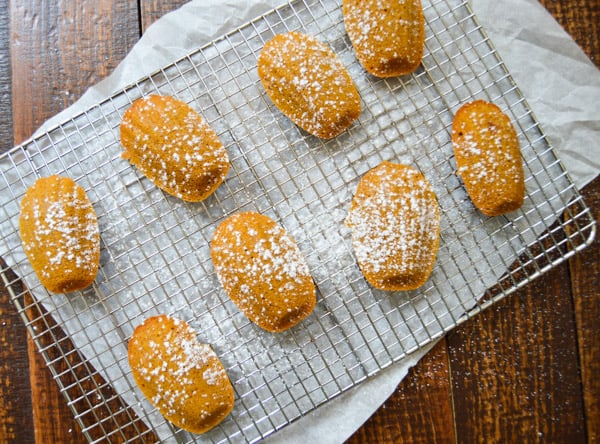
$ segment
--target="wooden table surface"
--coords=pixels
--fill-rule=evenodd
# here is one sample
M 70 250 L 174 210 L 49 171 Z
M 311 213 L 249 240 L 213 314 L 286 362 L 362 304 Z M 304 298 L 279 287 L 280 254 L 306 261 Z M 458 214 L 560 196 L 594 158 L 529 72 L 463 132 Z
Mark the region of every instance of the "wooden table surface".
M 351 439 L 352 443 L 445 442 L 600 442 L 600 242 L 596 241 L 591 247 L 448 334 L 409 374 L 389 399 Z M 0 100 L 3 111 L 0 121 L 0 153 L 28 138 L 40 124 L 72 103 L 89 87 L 109 74 L 154 20 L 181 5 L 184 0 L 45 0 L 0 0 Z M 28 335 L 4 287 L 0 287 L 0 442 L 77 443 L 85 440 L 52 376 Z M 600 62 L 600 0 L 542 0 L 543 4 L 573 37 L 597 66 Z M 596 218 L 600 219 L 600 178 L 584 188 L 584 195 Z

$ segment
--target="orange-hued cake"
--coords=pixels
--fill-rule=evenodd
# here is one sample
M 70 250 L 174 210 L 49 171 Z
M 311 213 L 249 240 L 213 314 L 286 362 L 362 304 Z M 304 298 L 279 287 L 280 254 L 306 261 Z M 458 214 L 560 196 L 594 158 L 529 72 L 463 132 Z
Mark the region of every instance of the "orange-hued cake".
M 136 328 L 128 344 L 128 357 L 134 380 L 144 395 L 161 413 L 165 418 L 177 426 L 190 432 L 198 434 L 206 432 L 222 421 L 232 411 L 234 404 L 234 391 L 228 376 L 222 364 L 210 345 L 199 342 L 193 328 L 184 321 L 164 315 L 160 315 L 147 319 Z
M 478 100 L 464 105 L 456 112 L 452 127 L 452 141 L 457 167 L 457 173 L 462 179 L 473 203 L 483 214 L 490 216 L 497 216 L 519 209 L 523 204 L 525 191 L 523 163 L 517 133 L 508 116 L 496 105 L 482 100 Z
M 425 32 L 423 10 L 420 0 L 389 1 L 373 0 L 343 0 L 342 7 L 345 27 L 358 59 L 367 71 L 371 74 L 378 77 L 391 77 L 408 74 L 416 70 L 422 60 L 424 49 Z
M 352 241 L 357 261 L 366 279 L 373 287 L 383 290 L 412 290 L 424 285 L 432 272 L 438 250 L 440 233 L 440 215 L 438 203 L 432 187 L 422 174 L 413 167 L 389 162 L 384 162 L 366 173 L 360 181 L 345 224 L 352 229 Z
M 276 35 L 265 44 L 258 58 L 258 73 L 267 94 L 280 111 L 300 127 L 309 133 L 324 139 L 333 138 L 351 126 L 361 113 L 361 106 L 359 94 L 346 68 L 331 48 L 312 36 L 298 32 L 291 32 Z
M 137 100 L 124 114 L 120 127 L 121 142 L 125 150 L 123 155 L 159 188 L 172 195 L 190 202 L 202 201 L 215 191 L 218 186 L 224 181 L 230 166 L 228 154 L 215 132 L 195 110 L 185 103 L 171 96 L 151 95 Z
M 313 311 L 316 303 L 316 289 L 305 260 L 292 237 L 279 225 L 267 216 L 254 212 L 244 212 L 234 214 L 222 222 L 215 231 L 211 245 L 211 254 L 216 273 L 227 294 L 242 312 L 253 322 L 265 330 L 272 332 L 280 332 L 286 330 L 299 323 Z
M 98 273 L 100 252 L 100 242 L 99 229 L 96 214 L 84 190 L 70 178 L 55 175 L 38 179 L 26 192 L 21 202 L 19 229 L 24 250 L 33 268 L 44 287 L 55 293 L 66 293 L 83 289 L 91 285 Z

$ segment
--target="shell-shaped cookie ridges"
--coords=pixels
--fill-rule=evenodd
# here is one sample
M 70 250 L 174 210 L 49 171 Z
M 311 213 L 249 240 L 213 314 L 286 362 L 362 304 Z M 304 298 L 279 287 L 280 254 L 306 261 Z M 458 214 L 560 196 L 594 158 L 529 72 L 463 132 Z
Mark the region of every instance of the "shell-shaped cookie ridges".
M 392 77 L 409 74 L 416 70 L 422 61 L 425 43 L 425 22 L 421 0 L 388 1 L 372 0 L 343 0 L 342 8 L 345 27 L 358 59 L 366 70 L 371 74 L 378 77 Z
M 422 173 L 410 166 L 388 162 L 384 162 L 366 173 L 359 183 L 346 222 L 352 231 L 352 242 L 357 261 L 367 281 L 377 289 L 386 290 L 412 290 L 420 287 L 427 281 L 433 269 L 439 245 L 440 229 L 440 211 L 434 191 Z

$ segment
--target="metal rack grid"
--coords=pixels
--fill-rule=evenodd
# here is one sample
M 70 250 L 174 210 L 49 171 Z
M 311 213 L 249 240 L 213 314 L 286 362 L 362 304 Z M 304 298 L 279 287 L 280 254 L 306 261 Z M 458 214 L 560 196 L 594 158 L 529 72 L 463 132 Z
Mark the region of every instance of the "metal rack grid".
M 0 195 L 7 199 L 0 210 L 2 279 L 89 441 L 122 441 L 133 436 L 149 441 L 206 442 L 257 441 L 430 342 L 590 244 L 595 232 L 595 221 L 544 136 L 526 102 L 465 0 L 425 0 L 426 48 L 422 65 L 413 75 L 385 80 L 368 76 L 356 60 L 344 28 L 340 5 L 337 0 L 307 0 L 288 3 L 194 52 L 0 157 Z M 385 293 L 372 289 L 363 278 L 353 256 L 349 233 L 342 225 L 353 193 L 362 174 L 386 159 L 416 165 L 433 185 L 441 208 L 442 226 L 440 249 L 433 275 L 421 289 L 410 292 Z M 307 260 L 318 289 L 318 304 L 313 314 L 299 326 L 280 334 L 269 334 L 252 325 L 225 296 L 213 272 L 208 248 L 214 227 L 234 211 L 252 210 L 270 215 L 294 236 Z M 126 357 L 127 339 L 143 318 L 163 312 L 188 320 L 197 330 L 201 341 L 211 344 L 225 365 L 237 395 L 232 415 L 202 438 L 174 428 L 147 403 L 133 383 Z M 191 104 L 214 128 L 229 152 L 232 168 L 226 182 L 206 201 L 193 205 L 165 195 L 122 159 L 118 128 L 123 113 L 136 98 L 152 93 L 170 94 Z M 307 32 L 330 44 L 348 68 L 361 94 L 364 111 L 356 124 L 334 140 L 323 141 L 304 133 L 279 113 L 265 95 L 256 72 L 256 58 L 264 43 L 277 33 L 291 30 Z M 18 236 L 18 206 L 26 188 L 39 177 L 51 174 L 67 174 L 84 187 L 96 209 L 101 231 L 101 269 L 93 287 L 68 295 L 49 295 L 38 282 L 23 253 Z M 523 208 L 507 217 L 486 218 L 474 209 L 456 176 L 449 131 L 455 110 L 474 97 L 494 101 L 510 116 L 517 128 L 525 164 L 527 196 Z

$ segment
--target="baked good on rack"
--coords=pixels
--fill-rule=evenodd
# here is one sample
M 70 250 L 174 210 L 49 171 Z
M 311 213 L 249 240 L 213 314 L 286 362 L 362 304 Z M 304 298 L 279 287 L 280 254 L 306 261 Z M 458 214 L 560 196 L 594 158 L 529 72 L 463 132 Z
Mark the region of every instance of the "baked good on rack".
M 221 362 L 211 347 L 198 341 L 195 331 L 187 322 L 164 315 L 159 315 L 147 319 L 136 328 L 128 344 L 128 359 L 135 382 L 149 402 L 156 407 L 165 418 L 177 426 L 190 432 L 199 434 L 208 431 L 222 421 L 231 411 L 234 404 L 234 391 L 228 376 Z
M 452 140 L 458 174 L 462 179 L 469 195 L 475 206 L 485 215 L 496 216 L 516 210 L 523 204 L 525 191 L 523 163 L 517 133 L 508 116 L 496 105 L 482 100 L 477 100 L 463 105 L 456 113 L 452 127 Z
M 225 178 L 230 166 L 227 152 L 214 131 L 196 111 L 184 102 L 169 96 L 151 95 L 137 100 L 124 114 L 120 127 L 121 142 L 125 150 L 123 157 L 130 160 L 141 172 L 157 186 L 166 192 L 187 201 L 194 202 L 202 201 L 215 191 Z
M 359 94 L 346 68 L 331 48 L 312 36 L 298 32 L 290 32 L 276 35 L 265 44 L 258 58 L 258 73 L 267 94 L 280 111 L 305 131 L 321 138 L 328 139 L 335 137 L 352 125 L 362 112 Z
M 70 178 L 56 175 L 37 179 L 26 192 L 20 206 L 19 230 L 24 251 L 43 286 L 54 293 L 68 293 L 88 287 L 96 278 L 99 266 L 100 246 L 99 228 L 95 211 L 84 190 Z
M 346 224 L 352 231 L 352 242 L 357 261 L 366 279 L 373 287 L 383 290 L 413 290 L 423 285 L 431 274 L 438 250 L 440 231 L 440 216 L 438 203 L 432 187 L 423 175 L 413 167 L 389 162 L 384 162 L 366 173 L 361 180 L 352 201 Z
M 240 212 L 227 218 L 216 228 L 211 245 L 211 255 L 217 276 L 230 298 L 249 319 L 265 330 L 272 332 L 284 331 L 297 324 L 312 312 L 316 303 L 316 289 L 305 260 L 295 242 L 285 229 L 267 216 L 254 212 Z
M 420 0 L 389 1 L 373 0 L 343 0 L 342 8 L 345 27 L 358 59 L 367 71 L 371 74 L 378 77 L 392 77 L 408 74 L 416 70 L 422 60 L 424 49 L 425 32 L 423 10 Z

